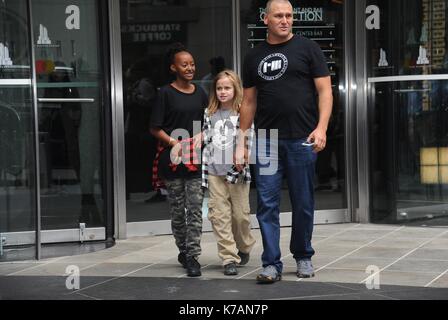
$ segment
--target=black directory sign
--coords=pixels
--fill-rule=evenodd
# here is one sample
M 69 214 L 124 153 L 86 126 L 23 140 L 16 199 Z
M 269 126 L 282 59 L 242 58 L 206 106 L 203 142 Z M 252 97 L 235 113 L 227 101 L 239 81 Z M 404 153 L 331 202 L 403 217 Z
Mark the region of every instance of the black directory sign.
M 340 44 L 343 40 L 337 38 L 337 29 L 335 24 L 332 20 L 333 15 L 327 14 L 325 7 L 294 7 L 293 12 L 294 18 L 293 33 L 301 35 L 317 42 L 320 46 L 326 58 L 330 72 L 333 77 L 337 76 L 336 72 L 336 68 L 338 57 L 340 57 L 342 48 Z M 265 8 L 259 8 L 257 22 L 247 24 L 248 43 L 250 48 L 254 47 L 260 42 L 266 39 L 267 28 L 264 24 Z

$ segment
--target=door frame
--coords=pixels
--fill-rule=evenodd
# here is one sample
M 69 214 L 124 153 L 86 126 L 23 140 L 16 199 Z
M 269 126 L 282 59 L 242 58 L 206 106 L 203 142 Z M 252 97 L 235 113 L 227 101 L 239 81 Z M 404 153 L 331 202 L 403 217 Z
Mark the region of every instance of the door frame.
M 170 220 L 165 220 L 138 222 L 127 222 L 125 187 L 126 175 L 125 171 L 124 112 L 123 91 L 120 13 L 120 0 L 109 0 L 109 6 L 111 65 L 111 80 L 113 137 L 114 187 L 115 235 L 117 240 L 135 236 L 164 234 L 171 233 Z M 354 87 L 356 81 L 355 66 L 352 66 L 352 60 L 355 56 L 353 18 L 352 14 L 355 10 L 356 0 L 350 0 L 343 3 L 344 27 L 344 49 L 346 53 L 344 59 L 345 78 L 344 89 L 345 96 L 344 103 L 346 112 L 345 119 L 345 155 L 347 208 L 342 209 L 315 211 L 315 224 L 336 223 L 347 223 L 358 220 L 356 214 L 358 208 L 358 173 L 356 164 L 358 160 L 356 156 L 357 149 L 356 140 L 356 105 L 357 93 Z M 240 15 L 240 5 L 238 0 L 232 0 L 232 21 L 233 37 L 232 41 L 233 47 L 233 69 L 240 72 L 241 68 Z M 291 212 L 282 212 L 280 216 L 282 226 L 291 226 Z M 204 219 L 204 231 L 212 231 L 208 219 Z M 251 215 L 253 227 L 258 228 L 258 223 L 255 219 L 255 215 Z

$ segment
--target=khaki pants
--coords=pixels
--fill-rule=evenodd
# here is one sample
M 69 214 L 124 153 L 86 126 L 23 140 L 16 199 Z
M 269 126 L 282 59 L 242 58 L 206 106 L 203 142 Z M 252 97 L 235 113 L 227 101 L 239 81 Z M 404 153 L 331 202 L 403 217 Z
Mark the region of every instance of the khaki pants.
M 209 175 L 209 210 L 208 217 L 211 222 L 216 239 L 217 237 L 218 253 L 219 257 L 223 260 L 223 265 L 233 262 L 239 263 L 241 260 L 237 252 L 249 253 L 256 241 L 252 235 L 250 227 L 249 184 L 228 184 L 224 177 Z

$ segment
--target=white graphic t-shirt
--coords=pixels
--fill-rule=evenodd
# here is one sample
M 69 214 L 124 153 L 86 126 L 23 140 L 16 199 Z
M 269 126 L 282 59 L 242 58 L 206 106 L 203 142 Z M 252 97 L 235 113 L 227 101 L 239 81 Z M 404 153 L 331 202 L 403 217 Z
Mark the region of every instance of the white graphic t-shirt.
M 231 167 L 233 163 L 234 140 L 237 129 L 238 115 L 234 114 L 230 109 L 227 110 L 221 108 L 210 117 L 212 132 L 211 155 L 211 159 L 208 170 L 210 175 L 225 176 L 227 172 Z

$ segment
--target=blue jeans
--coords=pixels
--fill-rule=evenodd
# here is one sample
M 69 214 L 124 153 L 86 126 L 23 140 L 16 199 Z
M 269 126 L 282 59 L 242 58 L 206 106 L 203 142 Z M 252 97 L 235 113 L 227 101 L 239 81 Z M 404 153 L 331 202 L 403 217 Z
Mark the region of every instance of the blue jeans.
M 313 152 L 313 147 L 301 145 L 306 139 L 285 139 L 281 140 L 257 140 L 257 151 L 255 171 L 258 200 L 257 217 L 261 231 L 264 250 L 262 256 L 263 267 L 273 264 L 281 274 L 283 267 L 279 242 L 280 238 L 280 225 L 279 221 L 281 189 L 283 175 L 287 177 L 290 198 L 292 206 L 292 231 L 290 243 L 290 250 L 295 259 L 310 259 L 315 252 L 311 245 L 314 217 L 314 185 L 315 163 L 318 155 Z M 266 147 L 261 143 L 266 141 Z

